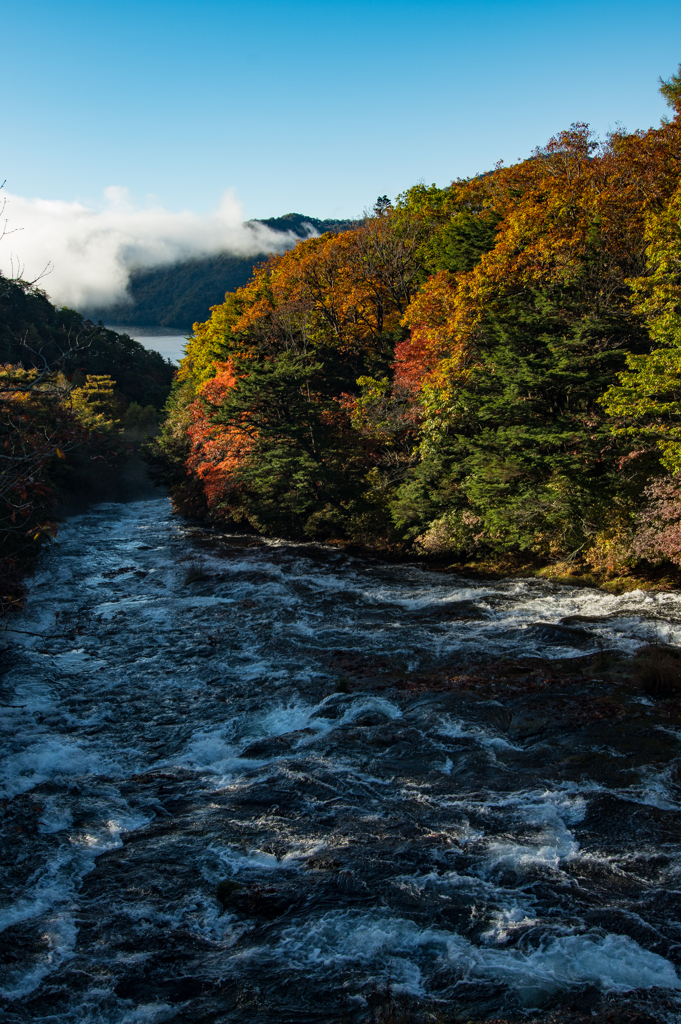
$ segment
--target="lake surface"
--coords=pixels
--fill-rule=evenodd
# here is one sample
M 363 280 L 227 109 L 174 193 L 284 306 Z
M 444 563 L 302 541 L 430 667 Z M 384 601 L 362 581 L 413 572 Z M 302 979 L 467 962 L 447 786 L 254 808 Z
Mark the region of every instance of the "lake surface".
M 558 1010 L 588 1014 L 633 1009 L 652 1019 L 679 1022 L 681 988 L 681 722 L 673 707 L 586 670 L 606 650 L 630 652 L 651 638 L 681 644 L 681 598 L 675 594 L 634 592 L 620 597 L 531 579 L 483 583 L 349 556 L 330 548 L 222 536 L 179 522 L 165 500 L 99 505 L 68 521 L 33 583 L 28 608 L 6 633 L 2 690 L 2 1008 L 7 1022 L 316 1022 L 369 1021 L 386 1001 L 405 999 L 468 1019 L 517 1019 Z M 503 664 L 515 666 L 517 684 L 498 683 Z
M 125 333 L 142 344 L 147 348 L 157 351 L 165 358 L 177 363 L 183 358 L 184 350 L 189 332 L 167 327 L 141 327 L 133 325 L 119 325 L 105 325 L 110 329 L 119 333 Z

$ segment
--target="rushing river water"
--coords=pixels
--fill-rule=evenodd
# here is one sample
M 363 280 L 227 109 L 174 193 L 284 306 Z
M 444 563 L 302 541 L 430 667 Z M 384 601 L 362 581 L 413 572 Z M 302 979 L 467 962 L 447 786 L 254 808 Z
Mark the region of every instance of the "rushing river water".
M 350 557 L 332 549 L 217 536 L 179 523 L 163 500 L 98 506 L 68 522 L 33 585 L 27 610 L 5 636 L 2 724 L 3 964 L 2 1019 L 60 1022 L 327 1022 L 369 1019 L 388 992 L 475 1020 L 574 1007 L 585 1013 L 627 1005 L 658 1019 L 678 1022 L 681 1005 L 681 721 L 658 701 L 587 672 L 542 685 L 547 663 L 516 665 L 517 686 L 496 685 L 499 660 L 533 656 L 584 666 L 606 648 L 631 652 L 653 638 L 681 644 L 681 597 L 657 593 L 619 596 L 532 580 L 483 583 Z M 477 665 L 478 688 L 466 685 L 464 668 Z

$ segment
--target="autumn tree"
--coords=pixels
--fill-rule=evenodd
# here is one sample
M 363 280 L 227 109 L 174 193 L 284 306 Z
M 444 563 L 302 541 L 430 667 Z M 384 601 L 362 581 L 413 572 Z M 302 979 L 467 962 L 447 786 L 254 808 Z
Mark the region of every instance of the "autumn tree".
M 209 516 L 228 521 L 246 519 L 255 529 L 322 536 L 353 534 L 353 525 L 374 515 L 376 503 L 364 479 L 375 466 L 376 439 L 364 433 L 353 418 L 353 396 L 358 393 L 357 379 L 367 375 L 388 376 L 396 342 L 406 334 L 400 322 L 419 283 L 418 233 L 394 224 L 388 207 L 378 217 L 369 217 L 360 229 L 306 240 L 282 256 L 273 256 L 256 271 L 252 281 L 212 310 L 211 320 L 197 326 L 180 371 L 168 421 L 152 455 L 157 472 L 173 478 L 176 500 L 191 501 L 186 476 L 201 482 Z M 188 447 L 179 443 L 177 424 L 188 415 Z M 224 388 L 226 364 L 235 378 Z
M 420 550 L 456 553 L 525 551 L 542 558 L 600 557 L 596 552 L 623 550 L 642 522 L 653 477 L 681 469 L 681 364 L 678 355 L 681 129 L 678 73 L 661 85 L 674 114 L 658 128 L 632 133 L 617 131 L 601 142 L 580 122 L 559 133 L 524 161 L 442 187 L 417 185 L 392 202 L 382 195 L 362 226 L 341 235 L 312 238 L 260 265 L 248 285 L 227 296 L 205 324 L 197 324 L 173 392 L 167 424 L 153 456 L 173 486 L 177 507 L 198 510 L 217 521 L 245 521 L 260 531 L 412 543 Z

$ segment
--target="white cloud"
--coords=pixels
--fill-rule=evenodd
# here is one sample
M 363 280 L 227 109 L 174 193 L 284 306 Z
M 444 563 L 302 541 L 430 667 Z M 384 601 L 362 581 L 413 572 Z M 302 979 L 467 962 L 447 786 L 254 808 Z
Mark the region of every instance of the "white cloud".
M 243 223 L 240 205 L 232 191 L 225 192 L 217 210 L 209 215 L 199 215 L 188 210 L 178 213 L 170 212 L 160 205 L 136 206 L 126 188 L 111 186 L 104 190 L 104 206 L 99 210 L 74 201 L 30 199 L 8 194 L 4 216 L 8 219 L 10 232 L 0 244 L 0 270 L 9 275 L 19 266 L 23 277 L 30 280 L 39 275 L 48 262 L 52 269 L 39 283 L 56 304 L 78 308 L 109 306 L 125 297 L 130 269 L 166 264 L 185 257 L 226 251 L 245 256 L 280 249 L 299 240 L 292 234 L 284 237 L 263 225 Z

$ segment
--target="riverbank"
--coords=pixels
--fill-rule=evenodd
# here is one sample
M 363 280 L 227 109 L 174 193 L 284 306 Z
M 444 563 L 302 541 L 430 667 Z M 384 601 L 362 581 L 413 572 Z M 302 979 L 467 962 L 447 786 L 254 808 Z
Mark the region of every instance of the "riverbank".
M 634 565 L 621 565 L 616 568 L 596 567 L 582 558 L 569 561 L 550 561 L 514 552 L 467 560 L 452 561 L 451 556 L 426 555 L 400 546 L 361 545 L 343 540 L 333 540 L 320 544 L 309 542 L 311 547 L 341 550 L 354 557 L 377 559 L 391 565 L 418 565 L 428 572 L 455 576 L 476 581 L 536 578 L 566 585 L 599 589 L 615 595 L 628 593 L 638 590 L 672 592 L 681 590 L 681 568 L 668 561 L 657 565 L 642 561 Z M 265 542 L 269 539 L 253 531 L 253 543 Z M 215 527 L 216 534 L 230 535 L 219 527 Z M 196 520 L 196 526 L 205 530 L 205 525 Z
M 572 586 L 594 587 L 613 594 L 623 594 L 637 590 L 670 592 L 681 589 L 681 569 L 669 562 L 656 566 L 649 563 L 639 563 L 633 567 L 623 566 L 613 569 L 602 568 L 596 569 L 585 560 L 550 562 L 528 559 L 520 555 L 511 554 L 501 558 L 491 558 L 460 563 L 424 562 L 435 571 L 447 572 L 473 579 L 496 579 L 534 577 Z

